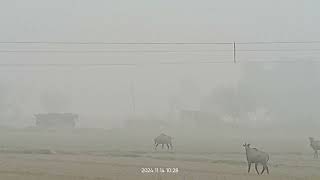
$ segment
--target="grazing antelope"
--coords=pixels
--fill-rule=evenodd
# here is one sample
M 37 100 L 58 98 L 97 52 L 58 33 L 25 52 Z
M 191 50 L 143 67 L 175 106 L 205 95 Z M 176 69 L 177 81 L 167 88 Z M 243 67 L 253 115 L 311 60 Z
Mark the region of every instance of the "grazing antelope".
M 157 147 L 160 143 L 162 146 L 162 150 L 164 147 L 164 145 L 166 145 L 169 151 L 169 148 L 173 149 L 172 140 L 173 138 L 172 137 L 167 135 L 163 133 L 161 134 L 157 137 L 154 140 L 155 147 L 153 148 L 157 149 Z
M 318 140 L 314 140 L 314 138 L 313 137 L 309 137 L 310 143 L 311 148 L 314 150 L 314 158 L 318 158 L 318 150 L 320 150 L 320 141 Z
M 254 163 L 255 163 L 255 168 L 258 175 L 260 174 L 257 167 L 259 163 L 263 165 L 263 169 L 261 173 L 262 175 L 265 170 L 266 170 L 269 175 L 269 170 L 267 164 L 267 163 L 269 159 L 269 155 L 266 153 L 255 148 L 251 148 L 250 145 L 245 143 L 243 146 L 245 148 L 246 152 L 246 156 L 248 164 L 248 173 L 250 172 L 251 164 Z

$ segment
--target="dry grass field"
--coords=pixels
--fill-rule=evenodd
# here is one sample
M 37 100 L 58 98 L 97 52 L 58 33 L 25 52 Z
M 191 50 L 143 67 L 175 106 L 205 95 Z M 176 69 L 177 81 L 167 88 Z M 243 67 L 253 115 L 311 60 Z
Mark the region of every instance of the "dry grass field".
M 191 139 L 185 140 L 178 136 L 175 140 L 175 151 L 162 150 L 160 147 L 158 151 L 153 150 L 152 138 L 148 141 L 142 138 L 131 136 L 127 139 L 113 132 L 100 131 L 80 131 L 66 132 L 27 130 L 2 130 L 0 133 L 0 179 L 7 180 L 260 180 L 300 180 L 316 180 L 320 179 L 320 160 L 313 159 L 312 152 L 303 138 L 290 141 L 286 144 L 279 142 L 276 145 L 276 140 L 269 142 L 265 139 L 265 145 L 263 149 L 270 153 L 270 175 L 265 174 L 259 177 L 252 167 L 250 175 L 247 172 L 247 166 L 244 151 L 237 139 L 231 140 L 224 145 L 220 142 L 219 147 L 214 139 L 209 145 L 199 141 L 194 140 L 191 144 L 186 143 Z M 165 173 L 141 173 L 141 168 L 178 168 L 180 172 L 174 173 L 167 172 Z M 142 139 L 141 143 L 136 139 Z M 272 148 L 269 144 L 275 144 Z M 111 141 L 116 137 L 116 141 Z M 295 147 L 302 147 L 299 149 L 293 147 Z
M 259 176 L 253 171 L 249 174 L 246 173 L 246 168 L 245 164 L 238 163 L 231 163 L 227 160 L 222 160 L 214 162 L 179 160 L 165 160 L 141 157 L 125 157 L 97 156 L 81 154 L 68 155 L 54 154 L 6 154 L 0 154 L 1 161 L 0 168 L 0 179 L 11 180 L 247 180 L 266 179 L 275 180 L 296 180 L 300 179 L 311 180 L 316 180 L 320 178 L 319 166 L 308 166 L 306 161 L 305 166 L 301 165 L 297 166 L 281 165 L 275 166 L 271 166 L 271 174 Z M 175 174 L 165 173 L 140 173 L 142 167 L 174 167 L 179 168 L 179 172 Z M 320 164 L 313 162 L 308 162 L 311 164 Z

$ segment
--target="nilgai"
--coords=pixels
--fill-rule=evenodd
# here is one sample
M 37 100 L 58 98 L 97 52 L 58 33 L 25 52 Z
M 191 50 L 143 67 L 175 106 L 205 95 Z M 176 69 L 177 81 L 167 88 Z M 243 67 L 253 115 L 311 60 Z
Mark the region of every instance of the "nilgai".
M 173 138 L 172 137 L 167 135 L 163 133 L 161 134 L 157 137 L 154 140 L 155 147 L 153 148 L 157 149 L 157 147 L 160 143 L 162 146 L 162 150 L 164 147 L 164 145 L 166 145 L 169 151 L 169 148 L 173 149 L 172 140 Z
M 257 167 L 259 163 L 263 165 L 263 169 L 261 173 L 262 175 L 265 170 L 266 170 L 269 175 L 269 170 L 267 164 L 267 163 L 269 159 L 269 155 L 266 153 L 255 148 L 251 148 L 250 146 L 250 144 L 246 144 L 246 143 L 242 146 L 245 147 L 247 160 L 248 164 L 248 173 L 250 172 L 251 164 L 254 163 L 255 163 L 255 168 L 258 175 L 259 175 L 259 172 Z
M 314 140 L 314 138 L 313 137 L 309 137 L 310 143 L 311 148 L 314 150 L 314 158 L 318 158 L 318 150 L 320 150 L 320 141 L 318 140 Z

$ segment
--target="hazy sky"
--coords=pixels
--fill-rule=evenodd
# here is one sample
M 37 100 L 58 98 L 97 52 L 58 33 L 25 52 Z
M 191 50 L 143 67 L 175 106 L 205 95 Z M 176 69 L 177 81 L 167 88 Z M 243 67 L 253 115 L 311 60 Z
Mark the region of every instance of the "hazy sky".
M 262 1 L 252 0 L 233 1 L 227 0 L 220 1 L 212 0 L 195 1 L 181 0 L 170 1 L 166 0 L 111 0 L 57 0 L 53 1 L 43 0 L 2 0 L 0 4 L 0 41 L 88 41 L 111 42 L 228 42 L 239 41 L 243 42 L 252 41 L 308 41 L 320 39 L 320 26 L 316 20 L 320 19 L 319 6 L 319 1 L 313 0 L 266 0 Z M 66 111 L 73 111 L 89 118 L 82 121 L 83 124 L 99 126 L 99 123 L 107 126 L 109 121 L 114 122 L 118 119 L 122 119 L 132 112 L 132 103 L 130 95 L 130 84 L 134 82 L 134 91 L 136 98 L 137 113 L 158 113 L 167 112 L 169 97 L 179 94 L 179 85 L 181 80 L 190 79 L 200 88 L 198 96 L 207 95 L 214 86 L 220 85 L 233 86 L 237 81 L 241 72 L 238 65 L 221 64 L 209 65 L 182 65 L 140 66 L 136 68 L 124 67 L 65 68 L 31 67 L 0 67 L 1 80 L 3 91 L 8 93 L 7 102 L 19 104 L 23 117 L 30 117 L 29 122 L 33 122 L 31 114 L 46 111 L 41 103 L 41 99 L 45 93 L 61 93 L 64 97 L 68 97 L 71 101 L 64 107 Z M 232 61 L 232 52 L 211 54 L 102 54 L 66 54 L 0 53 L 0 63 L 98 63 L 113 62 L 186 61 L 209 60 Z M 24 46 L 0 44 L 0 50 L 25 49 L 41 49 L 120 50 L 187 50 L 233 49 L 229 46 L 221 47 L 203 47 L 193 46 L 189 47 L 169 46 L 152 47 L 148 46 L 133 47 L 129 46 L 84 46 L 38 45 Z M 286 58 L 287 56 L 276 56 L 268 54 L 263 58 Z M 247 54 L 246 57 L 256 58 L 256 54 Z
M 319 39 L 319 26 L 316 21 L 320 16 L 318 9 L 320 3 L 315 0 L 265 0 L 261 1 L 251 0 L 234 1 L 228 0 L 204 0 L 200 1 L 178 0 L 173 1 L 165 0 L 140 0 L 136 1 L 126 0 L 95 0 L 91 1 L 83 0 L 57 0 L 53 1 L 43 0 L 30 0 L 26 1 L 16 0 L 2 0 L 0 9 L 1 35 L 1 40 L 72 40 L 77 41 L 81 40 L 88 41 L 228 41 L 291 40 L 310 40 Z

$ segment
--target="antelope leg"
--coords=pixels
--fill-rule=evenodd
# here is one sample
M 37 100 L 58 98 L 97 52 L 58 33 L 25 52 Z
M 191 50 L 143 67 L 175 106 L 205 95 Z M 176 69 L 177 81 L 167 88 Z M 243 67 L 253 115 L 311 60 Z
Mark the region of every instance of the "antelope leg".
M 263 165 L 263 168 L 261 172 L 261 176 L 264 172 L 265 170 L 265 165 Z
M 260 174 L 257 167 L 258 165 L 258 163 L 255 163 L 255 168 L 258 175 L 260 175 Z

